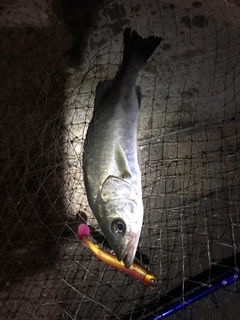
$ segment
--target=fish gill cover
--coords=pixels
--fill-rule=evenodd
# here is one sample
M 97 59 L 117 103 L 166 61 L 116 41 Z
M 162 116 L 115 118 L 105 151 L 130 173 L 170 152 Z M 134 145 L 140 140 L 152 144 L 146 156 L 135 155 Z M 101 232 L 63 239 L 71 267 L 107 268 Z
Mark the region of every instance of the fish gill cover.
M 240 88 L 240 63 L 239 56 L 240 34 L 240 8 L 237 1 L 122 1 L 32 1 L 19 0 L 11 2 L 3 0 L 0 7 L 1 88 L 0 191 L 0 319 L 143 319 L 177 299 L 181 299 L 192 290 L 206 286 L 221 274 L 213 267 L 238 270 L 240 237 L 239 214 L 240 192 L 239 188 Z M 125 27 L 131 27 L 144 37 L 151 35 L 161 36 L 164 40 L 141 72 L 138 79 L 142 94 L 138 136 L 144 210 L 143 227 L 135 260 L 157 275 L 158 284 L 155 290 L 98 260 L 76 237 L 79 223 L 87 223 L 91 229 L 91 240 L 106 250 L 110 248 L 89 207 L 83 182 L 82 161 L 83 144 L 92 114 L 97 83 L 114 77 L 121 62 L 123 52 L 122 41 Z M 225 291 L 221 290 L 181 312 L 181 318 L 208 319 L 234 318 L 239 313 L 238 288 L 236 283 Z

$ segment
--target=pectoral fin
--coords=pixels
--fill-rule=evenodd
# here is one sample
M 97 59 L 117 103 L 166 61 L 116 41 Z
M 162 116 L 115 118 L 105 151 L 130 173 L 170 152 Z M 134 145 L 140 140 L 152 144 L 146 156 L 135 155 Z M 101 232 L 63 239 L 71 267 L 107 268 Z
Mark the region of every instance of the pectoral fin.
M 120 145 L 116 145 L 115 150 L 115 154 L 117 167 L 120 173 L 122 179 L 132 178 L 131 172 L 129 167 L 128 162 L 126 155 L 124 151 Z

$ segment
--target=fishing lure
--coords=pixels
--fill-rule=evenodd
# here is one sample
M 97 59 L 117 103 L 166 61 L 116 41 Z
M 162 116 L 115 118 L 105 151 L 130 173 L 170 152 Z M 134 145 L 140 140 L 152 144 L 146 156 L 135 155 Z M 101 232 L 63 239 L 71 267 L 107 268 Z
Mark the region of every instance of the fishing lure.
M 155 275 L 136 263 L 133 263 L 130 268 L 126 268 L 123 261 L 118 261 L 117 257 L 114 255 L 104 251 L 96 244 L 95 244 L 88 239 L 88 237 L 90 233 L 90 228 L 85 224 L 81 224 L 78 228 L 78 235 L 79 239 L 83 241 L 90 250 L 102 261 L 111 266 L 128 274 L 137 279 L 142 281 L 146 284 L 151 286 L 155 286 L 157 283 L 157 279 Z

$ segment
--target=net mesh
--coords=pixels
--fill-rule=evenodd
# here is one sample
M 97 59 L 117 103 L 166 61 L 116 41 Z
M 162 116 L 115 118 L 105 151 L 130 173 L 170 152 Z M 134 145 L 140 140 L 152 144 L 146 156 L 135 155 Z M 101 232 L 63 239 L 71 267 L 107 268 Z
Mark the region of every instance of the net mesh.
M 171 298 L 171 292 L 177 287 L 181 288 L 178 298 L 183 297 L 185 281 L 209 269 L 205 281 L 195 280 L 200 286 L 211 283 L 211 268 L 217 264 L 224 265 L 224 259 L 233 257 L 233 269 L 237 267 L 240 239 L 239 213 L 240 195 L 239 181 L 240 177 L 240 117 L 240 61 L 239 56 L 240 34 L 240 4 L 238 0 L 190 1 L 124 1 L 34 1 L 2 1 L 0 8 L 1 89 L 0 194 L 0 319 L 143 319 L 147 313 L 161 307 L 161 298 Z M 87 128 L 92 115 L 95 90 L 98 81 L 115 77 L 122 56 L 122 36 L 125 26 L 133 26 L 143 37 L 151 34 L 163 36 L 164 40 L 139 76 L 142 93 L 141 114 L 139 124 L 139 141 L 145 215 L 137 259 L 157 275 L 159 283 L 155 291 L 143 284 L 99 261 L 76 237 L 78 223 L 83 221 L 91 226 L 94 241 L 107 245 L 89 208 L 83 183 L 82 166 L 82 149 Z M 230 316 L 229 303 L 236 312 L 237 304 L 236 285 L 227 292 L 220 292 L 201 304 L 195 304 L 179 316 L 207 319 L 209 314 L 202 307 L 212 310 L 212 319 Z

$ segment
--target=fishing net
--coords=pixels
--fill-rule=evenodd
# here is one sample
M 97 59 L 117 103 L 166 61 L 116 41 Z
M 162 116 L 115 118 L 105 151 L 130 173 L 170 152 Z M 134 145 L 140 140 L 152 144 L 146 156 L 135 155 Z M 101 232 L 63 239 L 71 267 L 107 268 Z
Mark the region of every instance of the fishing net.
M 184 297 L 189 289 L 207 287 L 216 275 L 216 268 L 237 269 L 239 265 L 240 228 L 239 221 L 240 189 L 239 185 L 240 173 L 240 88 L 240 4 L 239 0 L 187 1 L 132 1 L 34 1 L 18 0 L 0 2 L 1 89 L 0 120 L 1 125 L 0 158 L 0 319 L 144 319 L 149 315 L 157 314 L 158 309 Z M 76 238 L 78 224 L 84 222 L 91 226 L 92 240 L 108 250 L 108 246 L 89 208 L 83 183 L 82 166 L 82 149 L 87 128 L 92 115 L 95 89 L 98 81 L 114 77 L 121 61 L 123 29 L 127 26 L 135 28 L 142 36 L 157 35 L 165 38 L 140 75 L 138 81 L 142 89 L 142 100 L 139 127 L 139 140 L 145 216 L 136 260 L 157 275 L 159 282 L 155 290 L 100 261 Z M 239 291 L 236 283 L 225 290 L 220 290 L 168 319 L 201 319 L 231 319 L 237 317 Z

